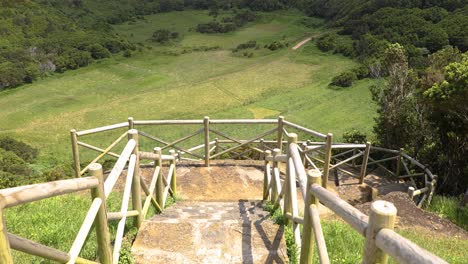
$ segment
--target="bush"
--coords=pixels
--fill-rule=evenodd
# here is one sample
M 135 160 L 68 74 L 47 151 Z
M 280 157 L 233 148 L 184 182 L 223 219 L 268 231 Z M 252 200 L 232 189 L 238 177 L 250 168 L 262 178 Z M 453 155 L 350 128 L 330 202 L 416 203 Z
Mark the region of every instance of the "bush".
M 347 57 L 354 57 L 355 55 L 355 53 L 353 45 L 350 43 L 338 43 L 336 46 L 334 53 L 339 53 Z
M 366 134 L 363 133 L 356 129 L 352 129 L 344 132 L 342 138 L 343 136 L 343 141 L 347 143 L 355 143 L 362 144 L 367 142 L 367 138 Z
M 320 37 L 319 37 L 316 44 L 319 49 L 325 52 L 327 51 L 334 50 L 336 46 L 336 35 L 334 34 L 326 34 Z
M 128 58 L 132 56 L 132 52 L 130 50 L 126 50 L 123 54 L 124 57 Z
M 37 157 L 38 153 L 38 149 L 31 147 L 31 146 L 20 141 L 14 139 L 10 137 L 3 137 L 5 138 L 0 138 L 0 148 L 4 149 L 4 150 L 13 152 L 14 153 L 26 162 L 30 162 L 28 163 L 34 162 Z
M 90 52 L 93 59 L 96 59 L 107 58 L 111 55 L 109 51 L 101 45 L 99 44 L 92 44 L 85 49 Z
M 353 74 L 354 72 L 358 80 L 360 80 L 369 77 L 369 71 L 368 67 L 364 65 L 360 65 L 352 70 Z
M 353 81 L 357 79 L 356 74 L 353 72 L 347 71 L 349 72 L 344 72 L 340 74 L 332 79 L 331 85 L 333 85 L 341 87 L 349 87 L 351 86 Z
M 3 149 L 0 149 L 0 171 L 6 172 L 9 173 L 16 175 L 30 175 L 32 171 L 29 167 L 27 163 L 13 152 L 11 151 L 7 151 Z
M 235 50 L 239 50 L 251 48 L 255 48 L 257 45 L 256 41 L 247 41 L 249 42 L 242 43 L 237 46 Z

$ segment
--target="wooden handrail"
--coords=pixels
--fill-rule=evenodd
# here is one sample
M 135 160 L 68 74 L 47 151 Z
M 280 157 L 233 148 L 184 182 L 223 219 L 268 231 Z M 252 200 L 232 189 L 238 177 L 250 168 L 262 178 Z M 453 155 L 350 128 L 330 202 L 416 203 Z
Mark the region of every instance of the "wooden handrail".
M 392 230 L 383 228 L 379 231 L 376 236 L 376 243 L 379 248 L 386 252 L 391 256 L 397 261 L 401 263 L 434 264 L 449 264 L 437 256 L 423 249 L 412 242 L 406 239 L 398 234 Z
M 324 139 L 327 137 L 326 135 L 316 131 L 306 128 L 288 121 L 283 121 L 283 124 L 301 131 L 314 136 L 317 137 Z
M 132 154 L 130 158 L 125 185 L 120 212 L 124 216 L 120 220 L 118 224 L 115 238 L 113 256 L 113 263 L 118 263 L 122 241 L 124 233 L 125 224 L 127 215 L 125 214 L 128 210 L 128 206 L 132 189 L 132 185 L 133 177 L 134 172 L 137 158 L 135 154 Z
M 5 201 L 5 208 L 40 200 L 52 197 L 89 189 L 96 187 L 99 184 L 97 179 L 90 177 L 80 178 L 64 180 L 23 186 L 0 190 L 0 195 L 4 197 Z
M 111 125 L 95 128 L 86 130 L 78 131 L 76 133 L 77 136 L 82 136 L 96 133 L 113 130 L 116 129 L 125 127 L 129 126 L 127 122 L 121 122 L 123 123 L 119 123 Z
M 87 237 L 97 214 L 103 201 L 99 198 L 95 198 L 92 203 L 85 218 L 75 239 L 69 252 L 70 258 L 67 264 L 73 264 L 75 263 Z
M 130 139 L 121 154 L 119 158 L 115 164 L 114 167 L 108 176 L 105 182 L 104 187 L 106 199 L 109 196 L 117 180 L 121 173 L 124 169 L 127 162 L 134 149 L 136 146 L 136 141 L 132 139 Z

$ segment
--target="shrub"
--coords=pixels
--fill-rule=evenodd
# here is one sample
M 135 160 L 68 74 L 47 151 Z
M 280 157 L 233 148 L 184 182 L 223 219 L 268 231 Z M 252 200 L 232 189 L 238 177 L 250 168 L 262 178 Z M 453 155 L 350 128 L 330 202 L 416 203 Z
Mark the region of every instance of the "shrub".
M 325 52 L 327 51 L 334 50 L 336 46 L 336 35 L 334 34 L 326 34 L 320 37 L 319 37 L 316 44 L 319 49 Z
M 109 51 L 101 45 L 99 44 L 92 44 L 85 49 L 90 52 L 93 59 L 96 59 L 107 58 L 111 55 Z
M 11 151 L 7 151 L 3 149 L 0 149 L 0 171 L 7 172 L 16 175 L 30 175 L 32 171 L 29 167 L 27 163 L 13 152 Z
M 132 56 L 132 52 L 130 50 L 126 50 L 123 54 L 124 57 L 128 58 Z
M 357 79 L 356 74 L 353 72 L 347 71 L 349 72 L 344 72 L 333 78 L 331 84 L 336 86 L 343 87 L 347 87 L 351 86 L 353 81 Z
M 25 143 L 22 142 L 14 139 L 10 137 L 3 137 L 5 138 L 0 138 L 0 148 L 4 149 L 4 150 L 13 152 L 14 153 L 26 162 L 32 163 L 30 162 L 32 162 L 36 159 L 38 154 L 38 150 Z
M 161 29 L 156 31 L 152 34 L 152 40 L 156 42 L 163 43 L 164 43 L 170 40 L 170 36 L 171 32 L 168 30 L 165 29 Z
M 344 132 L 342 138 L 343 136 L 343 141 L 347 143 L 360 143 L 360 144 L 368 142 L 367 141 L 367 135 L 356 129 L 352 129 Z
M 368 67 L 364 65 L 360 65 L 352 70 L 352 72 L 354 72 L 358 80 L 360 80 L 369 77 L 369 71 Z
M 243 43 L 239 44 L 236 48 L 236 50 L 239 50 L 251 48 L 255 48 L 257 45 L 256 41 L 250 41 Z
M 354 57 L 355 55 L 355 53 L 353 45 L 349 43 L 338 43 L 336 46 L 334 53 L 339 53 L 347 57 Z

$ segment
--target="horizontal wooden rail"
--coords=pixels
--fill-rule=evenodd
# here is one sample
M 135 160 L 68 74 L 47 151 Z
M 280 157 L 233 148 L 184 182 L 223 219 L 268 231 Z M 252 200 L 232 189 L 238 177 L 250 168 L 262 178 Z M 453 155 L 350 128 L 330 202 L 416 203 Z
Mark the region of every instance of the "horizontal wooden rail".
M 229 119 L 210 119 L 209 122 L 211 124 L 277 124 L 279 120 L 275 119 Z
M 70 259 L 70 254 L 38 243 L 16 235 L 8 233 L 8 239 L 10 243 L 11 248 L 18 251 L 51 260 L 62 263 L 67 263 Z M 78 264 L 99 264 L 96 262 L 77 257 L 75 262 Z
M 157 160 L 161 159 L 160 158 L 164 161 L 170 161 L 175 159 L 175 157 L 171 155 L 161 155 L 161 158 L 159 154 L 157 154 L 149 152 L 140 151 L 139 154 L 140 159 Z
M 108 131 L 125 127 L 128 127 L 128 122 L 121 122 L 123 123 L 119 123 L 111 125 L 95 128 L 87 130 L 77 131 L 76 134 L 77 136 L 81 136 L 98 133 L 101 132 Z
M 404 238 L 392 230 L 384 228 L 379 231 L 376 236 L 376 243 L 378 247 L 387 253 L 400 263 L 428 264 L 448 264 L 447 262 L 441 259 L 437 256 L 423 249 L 412 242 Z
M 285 121 L 284 119 L 283 124 L 301 131 L 314 136 L 317 137 L 325 139 L 326 137 L 326 135 L 316 131 L 306 128 L 288 121 Z
M 203 124 L 203 120 L 134 120 L 133 123 L 135 125 L 192 125 Z
M 398 150 L 394 150 L 380 147 L 372 146 L 371 147 L 372 150 L 376 150 L 380 151 L 385 152 L 396 154 L 399 154 L 400 151 Z
M 107 217 L 109 221 L 114 220 L 119 220 L 123 218 L 124 216 L 127 217 L 134 217 L 139 215 L 139 212 L 135 210 L 130 210 L 125 213 L 119 212 L 109 212 L 107 213 Z
M 4 197 L 5 201 L 5 206 L 6 208 L 43 199 L 66 194 L 94 188 L 99 184 L 98 179 L 91 177 L 87 177 L 81 178 L 61 180 L 45 183 L 29 185 L 0 190 L 0 195 Z
M 284 155 L 271 156 L 265 157 L 265 160 L 268 161 L 283 162 L 283 163 L 287 162 L 287 155 L 283 154 Z

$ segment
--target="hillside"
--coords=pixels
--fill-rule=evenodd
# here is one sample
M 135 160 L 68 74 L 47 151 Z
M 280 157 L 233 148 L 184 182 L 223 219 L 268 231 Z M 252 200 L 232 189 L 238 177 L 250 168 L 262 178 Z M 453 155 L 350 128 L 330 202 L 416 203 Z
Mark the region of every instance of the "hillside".
M 205 115 L 218 118 L 228 117 L 251 118 L 276 117 L 281 114 L 293 121 L 303 124 L 313 124 L 314 129 L 333 132 L 339 137 L 347 129 L 356 128 L 370 133 L 374 109 L 368 87 L 377 81 L 365 79 L 346 89 L 329 89 L 328 85 L 332 77 L 342 71 L 356 66 L 355 62 L 342 56 L 324 53 L 317 49 L 312 42 L 295 51 L 285 48 L 274 51 L 264 48 L 253 50 L 253 57 L 249 58 L 232 53 L 231 49 L 249 40 L 255 40 L 262 45 L 276 41 L 290 42 L 292 46 L 306 35 L 323 32 L 322 26 L 308 27 L 301 21 L 308 20 L 320 26 L 320 20 L 312 19 L 293 11 L 279 11 L 272 13 L 261 13 L 261 19 L 233 32 L 222 34 L 201 34 L 190 30 L 198 23 L 209 21 L 208 11 L 183 11 L 146 16 L 145 19 L 116 26 L 115 30 L 122 36 L 128 36 L 133 43 L 144 42 L 144 48 L 129 58 L 117 56 L 103 60 L 84 68 L 58 75 L 0 94 L 0 103 L 3 107 L 0 116 L 1 134 L 14 136 L 40 149 L 39 164 L 43 166 L 70 160 L 71 156 L 68 133 L 71 128 L 84 129 L 124 121 L 130 116 L 140 119 L 166 119 L 199 118 Z M 180 40 L 174 43 L 162 45 L 148 40 L 154 30 L 166 28 L 180 33 Z

